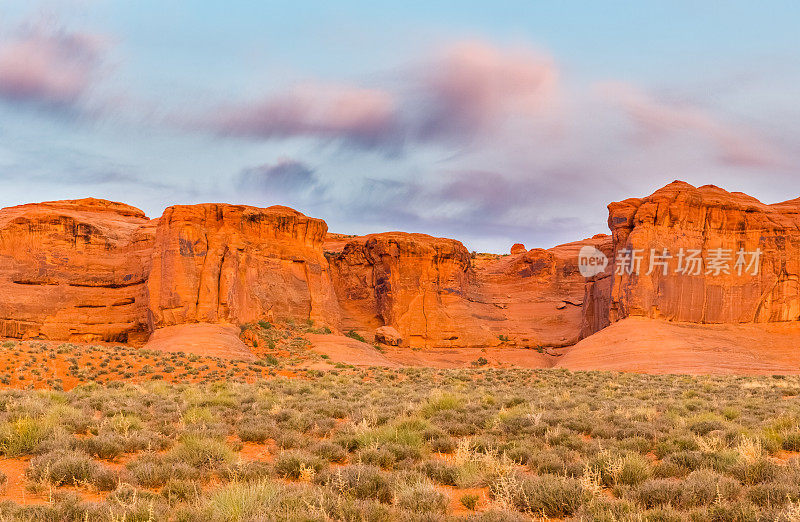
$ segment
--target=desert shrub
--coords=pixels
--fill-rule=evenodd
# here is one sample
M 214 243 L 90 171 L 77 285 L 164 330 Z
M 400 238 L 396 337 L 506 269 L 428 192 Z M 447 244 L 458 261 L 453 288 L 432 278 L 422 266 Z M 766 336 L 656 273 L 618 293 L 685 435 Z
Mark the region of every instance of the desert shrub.
M 346 336 L 364 343 L 368 342 L 367 341 L 363 336 L 354 330 L 350 330 L 344 334 L 346 335 Z
M 797 502 L 800 498 L 800 489 L 796 483 L 779 483 L 772 482 L 753 485 L 746 490 L 746 499 L 754 505 L 767 508 L 781 507 L 791 502 Z
M 245 482 L 265 480 L 270 478 L 273 474 L 273 469 L 271 463 L 262 461 L 244 461 L 240 460 L 235 463 L 225 466 L 219 471 L 220 476 L 225 480 L 230 482 L 239 481 Z
M 412 483 L 402 483 L 397 486 L 395 493 L 397 506 L 413 513 L 430 515 L 437 514 L 441 515 L 445 513 L 449 502 L 448 497 L 436 489 L 431 483 L 424 481 L 417 481 Z
M 782 444 L 782 448 L 787 451 L 791 451 L 796 452 L 800 451 L 800 431 L 796 430 L 784 434 Z
M 466 508 L 471 511 L 476 511 L 480 497 L 476 494 L 465 494 L 460 497 L 459 501 L 461 505 L 462 505 Z
M 385 469 L 391 468 L 397 461 L 395 454 L 388 450 L 383 448 L 367 448 L 358 452 L 355 460 L 362 463 L 378 466 Z
M 347 459 L 348 454 L 340 445 L 327 441 L 322 441 L 310 447 L 310 452 L 329 462 L 340 463 L 344 463 Z
M 100 435 L 79 440 L 79 447 L 92 456 L 103 459 L 112 460 L 123 454 L 126 448 L 125 439 L 119 435 L 111 433 L 104 433 Z
M 268 418 L 251 416 L 241 420 L 237 426 L 237 433 L 241 441 L 249 442 L 263 443 L 274 436 L 277 429 L 273 422 Z
M 189 501 L 198 497 L 201 491 L 200 485 L 195 481 L 170 478 L 161 489 L 160 493 L 169 503 Z
M 391 483 L 386 474 L 378 468 L 373 466 L 355 465 L 325 471 L 315 478 L 315 482 L 324 485 L 342 496 L 358 499 L 373 499 L 385 503 L 391 503 L 394 497 Z
M 113 490 L 116 486 L 118 479 L 117 474 L 93 460 L 86 454 L 79 451 L 62 450 L 48 453 L 33 458 L 27 471 L 28 478 L 34 482 L 51 484 L 55 486 L 91 484 L 102 490 Z
M 616 485 L 634 486 L 640 484 L 652 476 L 652 470 L 648 461 L 640 455 L 635 453 L 630 453 L 620 456 L 612 454 L 608 452 L 603 452 L 595 456 L 588 465 L 598 473 L 602 484 L 608 487 L 612 487 Z
M 512 474 L 500 476 L 490 484 L 490 493 L 495 498 L 512 505 L 517 509 L 524 512 L 539 514 L 549 517 L 567 517 L 573 515 L 581 506 L 585 499 L 586 494 L 579 480 L 555 475 L 542 475 L 530 478 L 521 478 Z
M 603 496 L 598 496 L 585 503 L 576 514 L 576 518 L 580 520 L 590 520 L 598 522 L 613 522 L 632 519 L 631 515 L 636 512 L 636 506 L 628 500 L 623 499 L 607 498 Z
M 645 508 L 649 509 L 667 505 L 677 505 L 681 497 L 681 486 L 679 482 L 668 479 L 650 479 L 636 487 L 630 494 L 633 499 L 639 504 Z
M 223 441 L 215 438 L 190 435 L 182 438 L 180 442 L 170 452 L 170 459 L 175 461 L 184 462 L 193 467 L 203 469 L 213 469 L 225 464 L 230 463 L 235 457 L 233 450 Z
M 305 474 L 315 474 L 327 467 L 327 463 L 322 459 L 314 455 L 299 451 L 286 451 L 277 456 L 274 462 L 274 471 L 276 475 L 283 478 L 298 479 Z
M 760 458 L 752 462 L 742 461 L 731 470 L 731 474 L 741 482 L 748 485 L 753 485 L 772 480 L 777 475 L 779 470 L 778 465 L 765 458 Z
M 157 454 L 147 454 L 127 464 L 127 468 L 130 473 L 134 483 L 142 487 L 151 488 L 156 488 L 164 486 L 170 479 L 185 480 L 200 480 L 203 475 L 201 471 L 188 463 L 169 459 Z
M 52 428 L 51 423 L 44 419 L 36 419 L 29 417 L 22 417 L 13 421 L 3 423 L 0 427 L 0 453 L 10 457 L 28 454 L 35 453 L 42 441 L 52 433 Z
M 419 466 L 419 471 L 432 480 L 439 484 L 451 486 L 458 486 L 459 470 L 457 466 L 438 460 L 430 460 L 423 463 Z

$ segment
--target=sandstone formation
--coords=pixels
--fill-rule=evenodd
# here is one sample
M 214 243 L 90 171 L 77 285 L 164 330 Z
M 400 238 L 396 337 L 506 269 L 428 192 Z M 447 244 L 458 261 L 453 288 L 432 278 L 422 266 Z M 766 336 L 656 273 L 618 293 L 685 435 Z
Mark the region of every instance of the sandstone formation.
M 410 346 L 417 347 L 464 344 L 470 345 L 491 343 L 491 332 L 473 327 L 468 294 L 470 279 L 470 254 L 460 242 L 426 235 L 393 232 L 359 237 L 345 244 L 341 252 L 329 252 L 336 291 L 343 314 L 344 328 L 364 328 L 373 329 L 383 326 L 391 326 L 397 329 Z
M 525 252 L 527 250 L 524 245 L 520 243 L 517 243 L 511 246 L 510 252 L 512 255 L 517 254 L 521 254 Z
M 374 337 L 375 342 L 392 346 L 399 346 L 403 341 L 401 334 L 394 328 L 390 326 L 383 326 L 376 329 Z
M 334 331 L 330 339 L 348 339 L 341 334 L 353 329 L 384 343 L 434 351 L 501 347 L 536 348 L 542 353 L 567 347 L 605 328 L 609 333 L 578 343 L 561 362 L 580 366 L 578 353 L 591 353 L 586 346 L 599 346 L 621 328 L 614 323 L 635 316 L 676 322 L 718 324 L 797 322 L 800 314 L 800 199 L 767 206 L 744 194 L 675 182 L 646 197 L 609 204 L 609 223 L 612 233 L 547 249 L 528 249 L 515 244 L 510 255 L 472 254 L 457 240 L 397 232 L 355 236 L 328 233 L 326 223 L 285 207 L 259 208 L 239 205 L 211 204 L 168 207 L 161 218 L 150 220 L 140 210 L 122 204 L 92 199 L 25 205 L 0 210 L 0 337 L 142 344 L 150 338 L 153 346 L 176 344 L 177 335 L 202 328 L 204 341 L 186 345 L 187 351 L 204 352 L 217 340 L 227 354 L 243 349 L 229 338 L 240 324 L 261 320 L 311 321 Z M 535 364 L 542 366 L 548 357 L 540 353 Z M 688 265 L 692 255 L 700 265 Z
M 644 198 L 627 200 L 609 205 L 609 226 L 612 230 L 615 271 L 613 277 L 599 278 L 587 286 L 587 299 L 590 304 L 584 312 L 584 335 L 597 331 L 608 323 L 630 316 L 639 316 L 697 323 L 730 323 L 796 321 L 800 316 L 800 199 L 769 205 L 741 193 L 731 193 L 714 186 L 695 187 L 683 182 L 675 182 Z
M 481 347 L 498 345 L 502 340 L 524 347 L 564 346 L 575 342 L 579 339 L 585 279 L 578 271 L 577 256 L 582 245 L 593 245 L 610 251 L 610 237 L 603 235 L 547 250 L 537 249 L 509 256 L 483 255 L 472 257 L 460 242 L 426 235 L 393 232 L 353 238 L 342 246 L 339 240 L 326 244 L 337 294 L 343 314 L 343 328 L 376 328 L 386 325 L 396 328 L 410 347 Z
M 239 324 L 265 319 L 283 318 L 318 321 L 323 324 L 336 324 L 338 310 L 322 245 L 328 228 L 324 221 L 307 217 L 297 211 L 284 207 L 259 208 L 233 205 L 207 204 L 169 207 L 158 222 L 148 285 L 153 327 L 199 322 L 223 322 Z
M 150 333 L 147 321 L 147 281 L 154 238 L 154 226 L 141 211 L 126 205 L 91 199 L 16 206 L 0 210 L 0 336 L 85 341 L 140 342 L 146 340 Z

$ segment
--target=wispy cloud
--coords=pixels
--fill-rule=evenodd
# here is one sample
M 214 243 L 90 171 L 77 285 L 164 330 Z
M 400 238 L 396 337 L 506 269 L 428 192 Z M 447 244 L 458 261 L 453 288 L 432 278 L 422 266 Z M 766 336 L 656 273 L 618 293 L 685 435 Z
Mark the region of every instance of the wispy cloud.
M 246 168 L 240 172 L 237 182 L 240 189 L 244 191 L 255 191 L 284 194 L 291 193 L 299 193 L 313 189 L 317 186 L 318 181 L 314 172 L 309 166 L 302 162 L 283 157 L 277 162 Z
M 535 120 L 555 109 L 560 92 L 559 74 L 552 60 L 540 53 L 524 48 L 502 49 L 480 41 L 462 41 L 448 48 L 435 59 L 422 68 L 418 79 L 419 85 L 412 86 L 411 91 L 417 93 L 406 104 L 418 113 L 418 121 L 413 122 L 416 137 L 421 141 L 440 139 L 468 140 L 480 135 L 489 135 L 501 131 L 504 124 L 516 119 Z
M 265 139 L 307 136 L 327 140 L 338 140 L 359 147 L 372 147 L 384 144 L 385 140 L 395 133 L 397 110 L 393 96 L 383 90 L 319 84 L 297 86 L 286 92 L 248 104 L 242 104 L 217 110 L 209 123 L 220 134 Z
M 8 34 L 0 34 L 0 98 L 13 102 L 29 103 L 52 108 L 70 108 L 85 99 L 97 79 L 104 52 L 104 44 L 102 39 L 93 34 L 67 31 L 61 28 L 41 24 L 20 28 Z
M 482 136 L 490 136 L 510 121 L 537 119 L 554 108 L 558 93 L 558 75 L 554 64 L 546 56 L 527 49 L 501 49 L 479 41 L 463 41 L 435 54 L 435 58 L 398 73 L 392 82 L 393 88 L 367 88 L 355 86 L 312 84 L 294 86 L 286 92 L 268 95 L 260 100 L 212 109 L 210 117 L 201 118 L 202 126 L 222 135 L 269 140 L 296 137 L 307 137 L 336 142 L 362 149 L 377 149 L 395 153 L 405 145 L 437 143 L 462 144 Z
M 723 162 L 734 166 L 757 167 L 788 167 L 789 161 L 785 154 L 747 129 L 727 124 L 702 109 L 685 104 L 681 105 L 657 100 L 640 89 L 628 84 L 618 83 L 607 83 L 599 86 L 601 91 L 611 102 L 619 105 L 630 117 L 646 140 L 658 140 L 682 134 L 707 140 L 716 149 L 718 158 Z

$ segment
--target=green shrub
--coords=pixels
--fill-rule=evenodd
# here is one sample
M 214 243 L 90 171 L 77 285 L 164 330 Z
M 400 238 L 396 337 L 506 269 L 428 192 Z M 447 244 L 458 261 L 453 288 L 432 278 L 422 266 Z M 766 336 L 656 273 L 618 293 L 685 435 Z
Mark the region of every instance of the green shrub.
M 396 492 L 396 505 L 402 509 L 410 511 L 413 513 L 430 515 L 437 514 L 441 515 L 445 513 L 449 502 L 448 497 L 436 489 L 430 482 L 421 481 L 408 484 L 404 484 L 398 485 Z
M 170 458 L 180 462 L 184 462 L 193 467 L 203 469 L 213 469 L 225 464 L 230 463 L 235 458 L 235 454 L 231 448 L 223 441 L 215 438 L 205 437 L 194 435 L 190 435 L 182 438 L 179 444 L 170 451 Z

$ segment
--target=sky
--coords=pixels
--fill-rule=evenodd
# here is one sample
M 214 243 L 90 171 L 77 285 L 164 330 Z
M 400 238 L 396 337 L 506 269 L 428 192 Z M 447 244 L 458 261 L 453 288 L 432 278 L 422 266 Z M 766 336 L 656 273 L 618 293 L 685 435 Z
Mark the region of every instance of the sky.
M 168 205 L 219 202 L 266 206 L 281 204 L 326 221 L 333 232 L 359 234 L 396 230 L 457 238 L 471 250 L 503 253 L 514 243 L 543 248 L 607 232 L 607 203 L 632 197 L 643 197 L 675 179 L 745 192 L 769 204 L 800 196 L 800 30 L 800 3 L 794 1 L 576 1 L 310 1 L 301 2 L 106 0 L 0 1 L 0 206 L 60 199 L 98 197 L 132 204 L 157 218 Z

